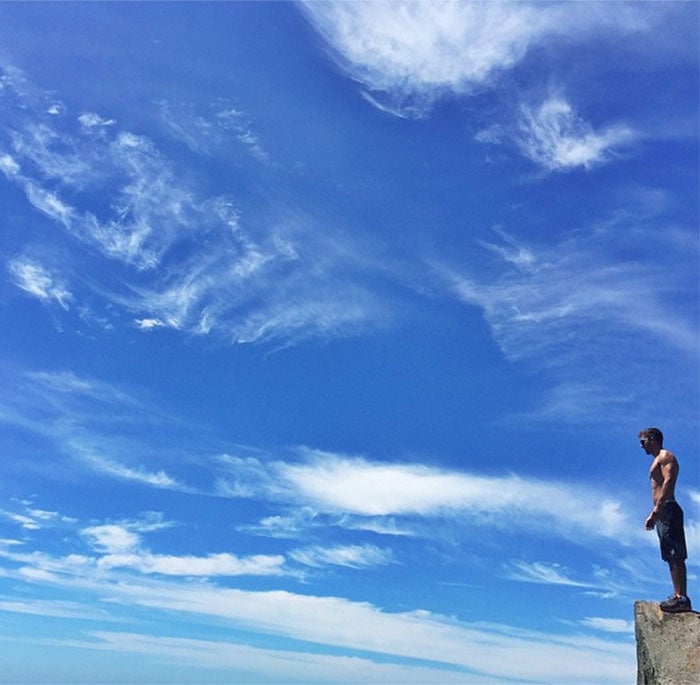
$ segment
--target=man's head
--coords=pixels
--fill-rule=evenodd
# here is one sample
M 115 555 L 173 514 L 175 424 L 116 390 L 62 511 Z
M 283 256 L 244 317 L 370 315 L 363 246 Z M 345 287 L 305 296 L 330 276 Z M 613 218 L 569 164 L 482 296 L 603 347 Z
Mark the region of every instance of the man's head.
M 648 454 L 654 453 L 663 448 L 663 434 L 661 430 L 655 427 L 651 427 L 640 431 L 639 433 L 640 445 Z

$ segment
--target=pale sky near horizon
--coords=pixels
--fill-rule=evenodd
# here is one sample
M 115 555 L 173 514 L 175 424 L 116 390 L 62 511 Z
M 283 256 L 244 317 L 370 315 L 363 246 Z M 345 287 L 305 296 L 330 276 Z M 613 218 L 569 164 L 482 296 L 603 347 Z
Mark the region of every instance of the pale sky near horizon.
M 629 683 L 636 677 L 633 601 L 663 599 L 672 589 L 654 534 L 642 528 L 651 507 L 647 457 L 639 447 L 638 430 L 656 424 L 682 465 L 676 496 L 685 510 L 690 594 L 700 606 L 699 329 L 699 4 L 695 2 L 334 2 L 0 3 L 0 448 L 0 683 Z

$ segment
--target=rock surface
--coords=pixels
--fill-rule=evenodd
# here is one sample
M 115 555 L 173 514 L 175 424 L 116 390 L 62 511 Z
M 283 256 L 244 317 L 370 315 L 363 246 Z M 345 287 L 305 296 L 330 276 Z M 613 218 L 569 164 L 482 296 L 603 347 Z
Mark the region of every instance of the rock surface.
M 696 612 L 668 614 L 661 611 L 657 602 L 636 601 L 635 606 L 635 631 L 637 647 L 637 685 L 698 685 L 700 681 L 700 614 Z

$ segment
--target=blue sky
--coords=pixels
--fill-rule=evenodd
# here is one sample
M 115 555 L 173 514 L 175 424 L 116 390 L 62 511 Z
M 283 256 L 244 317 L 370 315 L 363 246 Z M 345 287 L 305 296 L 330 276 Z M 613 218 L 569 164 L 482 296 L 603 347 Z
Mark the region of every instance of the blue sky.
M 682 465 L 677 497 L 686 511 L 691 596 L 697 596 L 700 535 L 698 312 L 698 3 L 0 3 L 0 383 L 0 681 L 10 683 L 379 683 L 624 683 L 636 677 L 632 602 L 665 597 L 672 589 L 653 534 L 642 529 L 649 511 L 648 458 L 638 447 L 637 430 L 657 424 Z

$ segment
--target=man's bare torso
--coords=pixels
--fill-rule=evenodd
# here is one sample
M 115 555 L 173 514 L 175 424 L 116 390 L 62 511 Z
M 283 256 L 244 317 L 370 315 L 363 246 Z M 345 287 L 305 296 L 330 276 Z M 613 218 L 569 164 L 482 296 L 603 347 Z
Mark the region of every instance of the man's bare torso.
M 679 468 L 678 463 L 673 453 L 665 449 L 661 449 L 658 455 L 655 457 L 650 470 L 650 476 L 652 491 L 652 496 L 654 505 L 658 504 L 661 497 L 665 501 L 675 500 L 675 486 L 678 475 Z

